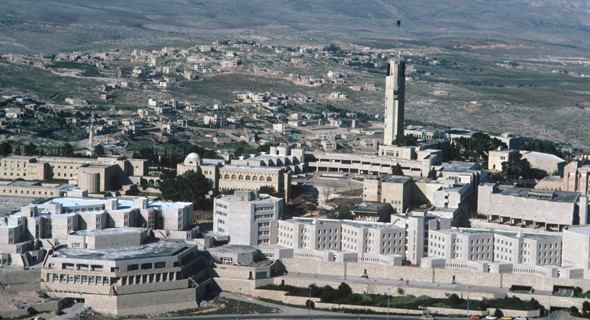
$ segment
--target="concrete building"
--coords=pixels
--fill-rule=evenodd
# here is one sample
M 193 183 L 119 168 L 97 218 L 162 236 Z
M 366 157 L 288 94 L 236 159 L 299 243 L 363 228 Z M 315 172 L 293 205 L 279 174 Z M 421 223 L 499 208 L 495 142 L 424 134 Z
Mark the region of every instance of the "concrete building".
M 89 191 L 89 193 L 96 193 L 104 191 L 121 189 L 121 185 L 140 184 L 141 179 L 147 177 L 149 168 L 148 161 L 143 159 L 128 159 L 124 157 L 75 158 L 69 157 L 44 157 L 11 156 L 1 159 L 0 176 L 6 179 L 42 180 L 49 179 L 60 179 L 67 180 L 72 184 Z
M 589 223 L 588 210 L 588 197 L 581 196 L 579 192 L 558 191 L 512 188 L 501 188 L 493 183 L 484 183 L 479 186 L 478 201 L 478 213 L 488 216 L 488 221 L 502 223 L 519 224 L 524 226 L 543 227 L 547 230 L 554 228 L 562 231 L 563 227 Z
M 557 277 L 559 273 L 558 269 L 561 265 L 562 243 L 562 235 L 556 235 L 508 232 L 492 230 L 454 229 L 431 231 L 428 257 L 424 261 L 422 267 L 438 269 L 461 269 L 489 273 L 533 274 L 551 277 Z
M 553 175 L 555 173 L 560 176 L 563 175 L 563 171 L 567 161 L 558 157 L 557 156 L 545 153 L 530 151 L 521 151 L 522 158 L 527 160 L 531 168 L 546 171 L 549 175 Z
M 387 64 L 387 70 L 385 96 L 385 120 L 384 143 L 386 145 L 392 145 L 392 141 L 395 140 L 396 136 L 404 134 L 404 114 L 405 92 L 405 61 L 399 58 L 389 60 Z
M 227 237 L 231 245 L 252 245 L 277 244 L 277 233 L 278 219 L 282 219 L 284 200 L 266 195 L 259 195 L 258 192 L 250 191 L 235 191 L 233 195 L 219 196 L 214 199 L 213 228 L 214 234 L 220 235 L 219 241 L 223 240 Z
M 244 155 L 239 158 L 231 160 L 231 165 L 240 166 L 267 167 L 273 167 L 284 168 L 289 170 L 296 174 L 300 174 L 306 172 L 305 157 L 305 149 L 296 148 L 295 144 L 279 144 L 281 145 L 271 147 L 268 153 L 264 152 L 256 154 Z
M 412 178 L 407 176 L 384 175 L 386 176 L 367 176 L 363 183 L 363 201 L 373 201 L 381 203 L 390 203 L 394 213 L 404 213 L 409 204 L 412 185 Z
M 209 260 L 202 256 L 195 246 L 164 240 L 135 244 L 141 241 L 141 233 L 124 231 L 119 233 L 115 232 L 110 234 L 111 239 L 132 238 L 129 245 L 114 248 L 100 246 L 96 248 L 57 248 L 44 262 L 41 274 L 41 288 L 53 298 L 62 298 L 66 297 L 83 300 L 85 305 L 98 312 L 116 316 L 122 316 L 151 313 L 155 312 L 154 300 L 158 302 L 158 312 L 167 312 L 198 307 L 198 301 L 201 300 L 210 281 L 207 272 Z
M 589 195 L 590 181 L 590 166 L 587 165 L 579 167 L 577 161 L 572 161 L 564 167 L 563 178 L 555 176 L 548 176 L 540 181 L 535 185 L 535 189 L 554 190 L 577 192 L 584 196 Z

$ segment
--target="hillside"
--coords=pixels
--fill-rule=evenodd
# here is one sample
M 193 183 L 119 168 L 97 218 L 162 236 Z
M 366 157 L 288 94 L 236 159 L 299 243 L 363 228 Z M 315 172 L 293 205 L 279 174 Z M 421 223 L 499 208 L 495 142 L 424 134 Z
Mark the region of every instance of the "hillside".
M 321 0 L 314 1 L 304 0 L 245 1 L 225 0 L 208 1 L 186 0 L 163 1 L 159 0 L 132 1 L 126 0 L 80 1 L 76 0 L 46 1 L 22 0 L 18 1 L 0 0 L 0 52 L 41 52 L 71 50 L 93 46 L 121 46 L 131 40 L 141 43 L 162 43 L 170 37 L 177 41 L 222 39 L 238 36 L 289 42 L 354 42 L 362 39 L 385 41 L 381 46 L 391 46 L 390 40 L 395 37 L 395 19 L 403 19 L 402 38 L 418 41 L 430 46 L 452 46 L 458 43 L 485 41 L 499 41 L 532 45 L 543 50 L 537 50 L 541 55 L 550 52 L 582 52 L 588 45 L 590 22 L 590 2 L 581 0 L 445 0 L 412 1 L 408 0 L 339 1 Z

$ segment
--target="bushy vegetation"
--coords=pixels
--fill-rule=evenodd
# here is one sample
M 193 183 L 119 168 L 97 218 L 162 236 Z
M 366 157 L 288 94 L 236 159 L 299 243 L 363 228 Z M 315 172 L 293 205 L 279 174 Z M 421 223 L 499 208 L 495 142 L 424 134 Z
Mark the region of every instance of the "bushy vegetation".
M 345 283 L 341 283 L 337 289 L 330 286 L 319 287 L 311 284 L 311 296 L 318 298 L 324 303 L 329 303 L 353 305 L 366 306 L 387 307 L 388 296 L 384 294 L 353 293 L 350 287 Z M 434 298 L 424 295 L 418 297 L 411 295 L 389 296 L 389 306 L 392 308 L 411 309 L 418 309 L 421 307 L 435 307 L 459 309 L 467 309 L 468 301 L 455 294 L 451 294 L 446 298 Z M 534 298 L 528 301 L 524 301 L 516 297 L 506 297 L 497 299 L 489 299 L 477 300 L 471 299 L 469 303 L 472 310 L 485 310 L 489 308 L 524 310 L 535 310 L 543 308 Z M 283 291 L 287 292 L 287 295 L 307 297 L 310 295 L 310 288 L 302 288 L 289 285 L 267 285 L 259 288 L 261 289 Z

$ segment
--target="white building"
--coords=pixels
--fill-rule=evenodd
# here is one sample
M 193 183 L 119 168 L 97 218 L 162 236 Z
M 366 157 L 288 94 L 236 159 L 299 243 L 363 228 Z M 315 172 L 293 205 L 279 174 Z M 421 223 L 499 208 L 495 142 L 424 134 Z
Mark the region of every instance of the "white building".
M 214 199 L 213 231 L 217 234 L 223 236 L 227 236 L 230 244 L 235 245 L 249 245 L 276 244 L 277 240 L 277 233 L 278 220 L 282 218 L 284 200 L 282 199 L 262 194 L 260 195 L 254 191 L 235 191 L 233 195 L 219 196 Z

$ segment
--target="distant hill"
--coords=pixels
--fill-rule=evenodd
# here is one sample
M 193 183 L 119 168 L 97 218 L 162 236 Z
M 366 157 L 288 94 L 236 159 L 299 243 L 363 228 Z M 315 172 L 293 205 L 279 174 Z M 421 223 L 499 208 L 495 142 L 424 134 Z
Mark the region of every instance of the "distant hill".
M 590 1 L 578 0 L 367 0 L 269 0 L 211 0 L 103 0 L 99 1 L 77 0 L 43 1 L 33 0 L 0 0 L 0 52 L 40 52 L 70 50 L 87 47 L 93 44 L 108 46 L 130 39 L 145 42 L 161 41 L 166 38 L 189 39 L 228 39 L 239 35 L 254 38 L 273 38 L 292 44 L 293 40 L 348 43 L 360 40 L 395 38 L 395 19 L 403 20 L 402 37 L 420 41 L 428 41 L 427 45 L 440 45 L 464 41 L 483 41 L 532 42 L 549 50 L 570 50 L 584 52 L 590 41 Z

